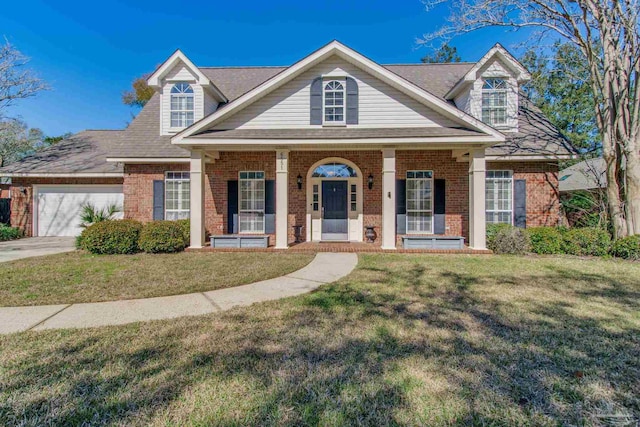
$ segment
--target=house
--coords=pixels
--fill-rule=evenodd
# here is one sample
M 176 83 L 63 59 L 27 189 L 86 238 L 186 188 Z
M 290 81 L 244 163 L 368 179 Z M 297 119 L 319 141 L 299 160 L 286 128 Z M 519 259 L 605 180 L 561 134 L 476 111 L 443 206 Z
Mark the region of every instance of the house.
M 559 189 L 560 193 L 572 193 L 578 191 L 594 191 L 602 189 L 606 187 L 607 180 L 606 173 L 606 164 L 604 158 L 595 158 L 582 161 L 560 171 L 559 176 Z
M 191 248 L 203 247 L 206 235 L 266 236 L 269 244 L 284 250 L 295 240 L 294 226 L 302 226 L 301 241 L 365 241 L 366 227 L 374 227 L 378 237 L 373 244 L 389 250 L 414 242 L 442 247 L 464 240 L 472 249 L 485 249 L 485 223 L 505 222 L 520 226 L 555 225 L 559 219 L 558 186 L 558 161 L 573 155 L 565 139 L 522 94 L 519 87 L 530 78 L 528 71 L 499 44 L 494 47 L 476 63 L 381 65 L 337 41 L 333 41 L 288 67 L 198 67 L 177 50 L 147 80 L 156 93 L 125 130 L 82 132 L 42 152 L 0 170 L 0 175 L 12 178 L 12 223 L 37 236 L 78 234 L 77 215 L 81 203 L 122 203 L 124 217 L 140 220 L 191 218 Z

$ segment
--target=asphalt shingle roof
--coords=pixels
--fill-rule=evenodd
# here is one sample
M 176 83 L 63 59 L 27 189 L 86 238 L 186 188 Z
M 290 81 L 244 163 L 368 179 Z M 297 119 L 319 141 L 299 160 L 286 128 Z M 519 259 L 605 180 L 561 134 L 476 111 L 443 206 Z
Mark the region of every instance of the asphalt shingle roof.
M 422 128 L 356 128 L 352 129 L 346 128 L 280 129 L 239 129 L 212 131 L 203 132 L 194 136 L 196 138 L 209 138 L 218 139 L 227 138 L 250 139 L 330 139 L 391 138 L 432 137 L 477 136 L 482 134 L 473 130 L 458 128 L 424 127 Z
M 124 131 L 120 130 L 86 130 L 76 134 L 19 161 L 6 166 L 0 169 L 0 173 L 45 173 L 50 174 L 95 173 L 123 173 L 122 165 L 107 162 L 106 159 L 112 150 L 118 143 Z
M 115 163 L 101 163 L 105 158 L 185 158 L 189 156 L 189 151 L 171 144 L 169 135 L 160 135 L 160 95 L 156 93 L 124 131 L 85 131 L 29 159 L 11 165 L 11 169 L 3 168 L 0 172 L 22 171 L 55 173 L 65 172 L 122 171 Z M 486 151 L 488 155 L 549 154 L 568 154 L 572 152 L 566 141 L 540 111 L 520 96 L 519 133 L 506 133 L 507 141 Z M 473 67 L 474 63 L 453 63 L 449 64 L 391 64 L 382 66 L 421 88 L 441 98 Z M 224 132 L 225 137 L 260 138 L 278 138 L 296 134 L 295 138 L 365 138 L 369 136 L 442 136 L 427 128 L 407 129 L 315 129 L 291 131 L 286 129 L 278 130 L 237 130 Z M 252 89 L 286 69 L 288 67 L 201 67 L 200 69 L 231 102 Z M 441 129 L 437 131 L 452 136 L 478 134 L 467 129 Z

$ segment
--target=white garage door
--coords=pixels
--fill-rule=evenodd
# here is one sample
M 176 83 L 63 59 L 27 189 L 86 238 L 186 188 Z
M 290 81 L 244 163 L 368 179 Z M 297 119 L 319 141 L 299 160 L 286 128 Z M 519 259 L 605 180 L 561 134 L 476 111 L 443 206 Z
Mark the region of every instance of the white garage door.
M 83 205 L 89 203 L 98 208 L 103 208 L 111 204 L 117 204 L 122 209 L 124 197 L 122 185 L 111 185 L 107 186 L 95 185 L 71 185 L 67 186 L 37 186 L 35 198 L 37 216 L 34 221 L 38 236 L 78 236 L 82 230 L 80 226 L 80 212 Z M 123 213 L 118 213 L 117 217 L 121 218 Z

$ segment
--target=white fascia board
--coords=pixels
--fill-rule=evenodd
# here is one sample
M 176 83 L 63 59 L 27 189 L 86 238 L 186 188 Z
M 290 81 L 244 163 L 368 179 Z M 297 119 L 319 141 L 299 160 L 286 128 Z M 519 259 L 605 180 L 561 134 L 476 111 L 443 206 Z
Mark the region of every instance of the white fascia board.
M 106 162 L 123 163 L 147 164 L 160 163 L 187 163 L 191 160 L 188 158 L 107 158 Z
M 205 88 L 221 102 L 228 102 L 228 100 L 222 93 L 183 52 L 178 48 L 167 60 L 165 60 L 147 80 L 148 85 L 156 89 L 161 88 L 161 82 L 164 76 L 179 63 L 182 62 L 192 73 L 196 75 L 196 82 Z
M 17 172 L 15 173 L 0 173 L 0 176 L 5 177 L 10 177 L 15 178 L 19 177 L 38 178 L 116 178 L 125 176 L 123 173 L 35 173 L 25 172 L 23 173 Z
M 485 157 L 486 161 L 498 162 L 505 161 L 503 162 L 518 161 L 516 162 L 525 161 L 550 161 L 569 160 L 577 158 L 575 155 L 567 154 L 557 155 L 522 155 L 488 156 Z
M 487 52 L 462 78 L 445 96 L 446 99 L 452 99 L 465 87 L 473 83 L 479 78 L 478 73 L 487 62 L 496 56 L 512 70 L 517 81 L 520 83 L 530 80 L 531 76 L 527 69 L 501 45 L 498 43 Z
M 213 113 L 190 126 L 172 137 L 172 143 L 179 144 L 183 139 L 195 134 L 233 114 L 256 101 L 331 55 L 337 55 L 413 98 L 446 116 L 460 123 L 490 135 L 494 137 L 495 142 L 505 141 L 504 135 L 500 132 L 477 119 L 453 106 L 446 101 L 426 91 L 353 50 L 338 42 L 333 41 L 240 97 L 224 108 Z

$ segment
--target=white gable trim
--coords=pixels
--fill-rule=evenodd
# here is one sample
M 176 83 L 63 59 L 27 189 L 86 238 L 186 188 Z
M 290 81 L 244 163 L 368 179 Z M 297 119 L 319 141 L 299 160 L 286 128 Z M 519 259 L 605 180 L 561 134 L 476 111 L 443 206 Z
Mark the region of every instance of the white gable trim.
M 196 83 L 207 89 L 221 102 L 228 102 L 228 100 L 222 93 L 193 63 L 183 52 L 178 49 L 162 64 L 155 71 L 147 80 L 148 85 L 156 89 L 160 89 L 162 85 L 162 79 L 175 67 L 180 63 L 184 64 L 188 69 L 196 78 Z
M 349 62 L 363 69 L 375 77 L 437 111 L 447 117 L 478 131 L 491 135 L 496 142 L 504 141 L 504 136 L 500 132 L 458 109 L 451 105 L 446 101 L 424 90 L 337 41 L 333 41 L 326 45 L 240 97 L 230 104 L 195 123 L 172 138 L 172 143 L 180 144 L 182 140 L 201 131 L 246 107 L 320 62 L 331 56 L 336 55 Z
M 501 60 L 514 74 L 514 78 L 520 83 L 530 80 L 531 76 L 527 69 L 501 45 L 498 43 L 485 54 L 463 77 L 445 96 L 446 99 L 452 99 L 466 86 L 474 82 L 480 77 L 478 74 L 488 61 L 495 57 Z

